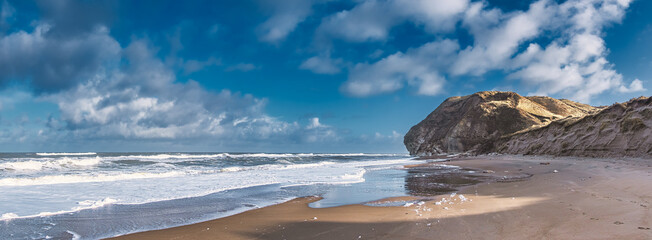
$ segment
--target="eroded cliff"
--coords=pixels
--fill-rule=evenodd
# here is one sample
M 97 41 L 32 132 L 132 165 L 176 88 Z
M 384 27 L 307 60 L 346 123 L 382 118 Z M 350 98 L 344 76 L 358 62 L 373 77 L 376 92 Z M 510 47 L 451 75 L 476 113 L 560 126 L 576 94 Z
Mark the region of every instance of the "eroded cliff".
M 451 97 L 445 101 L 422 121 L 411 128 L 404 138 L 404 142 L 410 154 L 421 156 L 448 153 L 468 152 L 473 153 L 484 153 L 493 152 L 519 154 L 598 156 L 618 156 L 622 155 L 633 156 L 650 155 L 650 127 L 652 123 L 652 108 L 649 98 L 642 97 L 623 104 L 616 104 L 607 108 L 590 106 L 564 99 L 560 100 L 548 97 L 524 97 L 516 93 L 508 92 L 487 91 L 461 97 Z
M 581 118 L 572 118 L 556 121 L 542 127 L 529 130 L 503 137 L 495 143 L 494 151 L 499 153 L 545 155 L 581 156 L 600 157 L 619 156 L 652 157 L 652 98 L 646 97 L 640 97 L 624 103 L 617 103 L 598 112 Z

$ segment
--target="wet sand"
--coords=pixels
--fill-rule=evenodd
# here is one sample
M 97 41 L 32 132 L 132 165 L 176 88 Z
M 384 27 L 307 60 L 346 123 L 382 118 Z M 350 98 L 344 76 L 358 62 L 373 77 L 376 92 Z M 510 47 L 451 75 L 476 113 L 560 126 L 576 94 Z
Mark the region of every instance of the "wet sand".
M 117 239 L 446 239 L 450 238 L 463 239 L 652 239 L 652 202 L 652 159 L 606 159 L 559 157 L 480 156 L 471 158 L 457 159 L 446 164 L 472 168 L 486 169 L 484 175 L 492 175 L 495 179 L 460 189 L 454 197 L 449 194 L 433 196 L 404 197 L 382 200 L 378 202 L 413 201 L 413 205 L 388 207 L 356 205 L 317 209 L 308 207 L 308 203 L 318 201 L 318 197 L 299 198 L 285 203 L 249 211 L 232 216 L 191 225 L 122 236 Z M 406 188 L 410 187 L 412 180 L 406 179 Z

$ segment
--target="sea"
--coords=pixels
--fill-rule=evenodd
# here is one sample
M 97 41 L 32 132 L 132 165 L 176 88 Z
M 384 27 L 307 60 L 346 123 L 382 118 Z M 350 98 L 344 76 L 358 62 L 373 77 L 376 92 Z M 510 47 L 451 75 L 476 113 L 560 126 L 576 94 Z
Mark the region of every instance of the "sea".
M 332 154 L 300 153 L 107 153 L 84 152 L 80 153 L 0 153 L 0 239 L 95 239 L 121 235 L 135 232 L 179 226 L 227 216 L 253 209 L 280 203 L 302 196 L 323 196 L 322 200 L 312 203 L 311 207 L 327 207 L 366 202 L 388 197 L 407 195 L 409 190 L 406 183 L 409 173 L 403 165 L 424 163 L 405 154 L 376 154 L 354 153 Z

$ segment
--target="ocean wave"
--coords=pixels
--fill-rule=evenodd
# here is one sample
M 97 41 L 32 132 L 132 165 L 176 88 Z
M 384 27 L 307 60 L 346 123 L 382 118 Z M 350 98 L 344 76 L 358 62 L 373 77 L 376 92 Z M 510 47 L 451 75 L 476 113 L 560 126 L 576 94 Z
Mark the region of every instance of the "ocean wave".
M 118 200 L 110 198 L 106 198 L 99 200 L 85 200 L 76 203 L 80 206 L 75 207 L 70 210 L 64 210 L 53 212 L 41 212 L 37 214 L 33 215 L 20 216 L 14 213 L 5 213 L 0 216 L 0 221 L 4 221 L 22 218 L 44 217 L 62 214 L 67 213 L 76 212 L 81 210 L 92 209 L 101 207 L 118 202 Z
M 108 204 L 112 204 L 118 202 L 118 200 L 110 198 L 105 198 L 101 200 L 86 200 L 77 202 L 77 204 L 81 206 L 73 209 L 74 211 L 91 208 L 96 208 L 104 206 Z
M 297 164 L 268 164 L 253 166 L 240 166 L 226 167 L 219 170 L 219 172 L 239 172 L 243 171 L 262 170 L 276 170 L 297 169 L 308 168 L 319 167 L 327 165 L 335 164 L 335 162 L 327 161 L 315 163 Z
M 133 160 L 163 162 L 173 162 L 193 160 L 231 159 L 276 159 L 280 160 L 289 159 L 297 159 L 321 157 L 321 158 L 336 157 L 381 157 L 404 156 L 400 154 L 377 154 L 355 153 L 333 154 L 309 153 L 247 153 L 239 154 L 227 153 L 205 154 L 194 154 L 180 153 L 176 154 L 172 153 L 162 153 L 164 154 L 144 155 L 105 156 L 79 157 L 75 158 L 76 161 L 86 161 L 93 162 L 101 160 L 110 161 Z M 64 157 L 65 161 L 74 161 L 70 158 Z M 31 159 L 30 160 L 40 161 L 44 159 Z M 37 170 L 40 168 L 37 167 L 31 170 Z M 83 164 L 75 164 L 79 166 Z
M 93 152 L 74 152 L 72 153 L 60 152 L 58 153 L 36 153 L 36 155 L 43 156 L 73 156 L 90 155 L 97 155 L 97 153 Z
M 252 166 L 216 167 L 194 166 L 177 166 L 169 170 L 170 164 L 161 163 L 152 169 L 149 164 L 146 169 L 112 169 L 112 171 L 131 171 L 129 172 L 101 172 L 78 171 L 47 176 L 0 178 L 0 191 L 4 194 L 25 194 L 26 198 L 33 197 L 40 197 L 43 192 L 55 196 L 50 199 L 42 199 L 43 204 L 26 209 L 15 203 L 0 211 L 0 219 L 24 218 L 62 214 L 116 203 L 123 204 L 140 204 L 182 198 L 203 196 L 218 192 L 249 187 L 276 184 L 283 188 L 287 187 L 320 184 L 348 184 L 365 182 L 365 172 L 380 169 L 386 165 L 412 164 L 423 161 L 415 161 L 410 158 L 349 161 L 324 161 L 305 163 L 274 163 Z M 62 195 L 67 197 L 62 200 Z
M 228 154 L 224 153 L 229 157 L 234 158 L 294 158 L 317 157 L 370 157 L 393 156 L 399 156 L 399 154 L 379 154 L 357 153 L 258 153 L 236 154 Z
M 8 220 L 20 217 L 17 214 L 13 213 L 5 213 L 0 216 L 0 220 Z
M 44 159 L 35 159 L 24 161 L 11 162 L 7 162 L 0 164 L 0 169 L 19 171 L 40 171 L 44 169 L 50 169 L 55 170 L 65 168 L 88 168 L 97 165 L 101 163 L 101 159 L 96 157 L 94 158 L 76 158 L 62 157 L 64 158 Z
M 16 162 L 12 162 L 4 163 L 0 164 L 0 168 L 8 170 L 15 170 L 32 171 L 41 170 L 46 162 L 33 161 L 31 160 L 29 161 Z
M 104 157 L 102 158 L 113 160 L 165 160 L 188 159 L 209 159 L 214 158 L 221 159 L 230 158 L 234 159 L 245 158 L 268 158 L 272 159 L 285 158 L 297 158 L 320 157 L 381 157 L 402 156 L 405 154 L 377 154 L 355 153 L 332 154 L 312 153 L 246 153 L 238 154 L 228 153 L 206 154 L 187 154 L 185 153 L 173 154 L 165 153 L 167 154 L 143 155 L 133 155 L 109 157 Z
M 176 170 L 172 171 L 156 173 L 146 172 L 130 173 L 89 175 L 91 174 L 67 175 L 51 175 L 38 177 L 24 178 L 4 178 L 0 179 L 0 186 L 24 186 L 41 185 L 64 184 L 76 183 L 103 182 L 127 180 L 151 178 L 160 178 L 175 177 L 185 175 L 192 175 L 211 174 L 223 172 L 259 171 L 266 170 L 283 170 L 292 169 L 311 168 L 334 164 L 334 162 L 324 161 L 325 162 L 302 164 L 283 165 L 281 164 L 269 164 L 253 166 L 240 166 L 228 167 L 220 169 L 210 170 L 204 170 L 190 169 L 183 171 Z M 32 164 L 25 164 L 34 169 L 40 165 Z M 24 164 L 25 162 L 19 163 Z
M 107 159 L 138 159 L 155 160 L 178 159 L 194 159 L 217 158 L 225 158 L 226 154 L 221 153 L 219 154 L 167 154 L 145 155 L 134 155 L 114 157 L 107 157 Z
M 88 175 L 52 175 L 30 178 L 4 178 L 0 179 L 0 186 L 25 186 L 42 185 L 63 184 L 78 183 L 99 182 L 103 182 L 138 179 L 155 178 L 162 178 L 179 176 L 187 174 L 186 172 L 178 171 L 169 171 L 171 172 L 157 173 L 150 173 L 144 172 L 116 174 L 112 175 L 108 174 Z
M 194 175 L 211 174 L 229 172 L 258 171 L 275 171 L 324 167 L 330 165 L 334 167 L 338 166 L 335 162 L 329 161 L 321 161 L 323 162 L 298 164 L 268 164 L 252 166 L 239 166 L 227 167 L 219 169 L 198 169 L 174 170 L 166 172 L 144 172 L 111 174 L 102 174 L 50 175 L 37 177 L 21 178 L 4 178 L 0 179 L 0 186 L 23 186 L 44 185 L 61 184 L 116 181 L 152 178 L 161 178 L 174 177 L 186 175 Z M 342 166 L 352 167 L 371 166 L 400 163 L 406 161 L 404 158 L 397 160 L 391 160 L 368 162 L 363 161 L 346 163 L 342 164 Z M 18 164 L 25 164 L 26 168 L 37 168 L 36 164 L 22 162 Z
M 85 167 L 92 166 L 100 164 L 101 160 L 102 159 L 97 157 L 95 158 L 83 158 L 79 159 L 65 158 L 54 161 L 60 166 L 66 166 Z

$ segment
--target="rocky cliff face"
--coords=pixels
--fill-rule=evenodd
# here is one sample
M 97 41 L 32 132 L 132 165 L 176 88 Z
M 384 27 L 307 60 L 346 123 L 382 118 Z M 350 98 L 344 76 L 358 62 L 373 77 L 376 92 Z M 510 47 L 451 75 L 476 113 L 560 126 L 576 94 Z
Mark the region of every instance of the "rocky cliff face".
M 451 97 L 445 101 L 422 121 L 411 128 L 404 138 L 404 143 L 411 155 L 424 156 L 445 153 L 470 152 L 480 153 L 496 151 L 499 142 L 502 150 L 508 151 L 519 152 L 522 147 L 515 147 L 519 144 L 510 143 L 506 138 L 544 127 L 555 121 L 570 121 L 597 113 L 602 108 L 597 108 L 567 100 L 560 100 L 547 97 L 524 97 L 512 92 L 487 91 L 461 97 Z
M 545 126 L 506 136 L 495 142 L 494 151 L 501 153 L 518 154 L 551 155 L 587 156 L 598 157 L 619 156 L 652 157 L 652 97 L 640 97 L 625 103 L 617 103 L 598 112 L 581 118 L 571 118 L 555 121 Z

